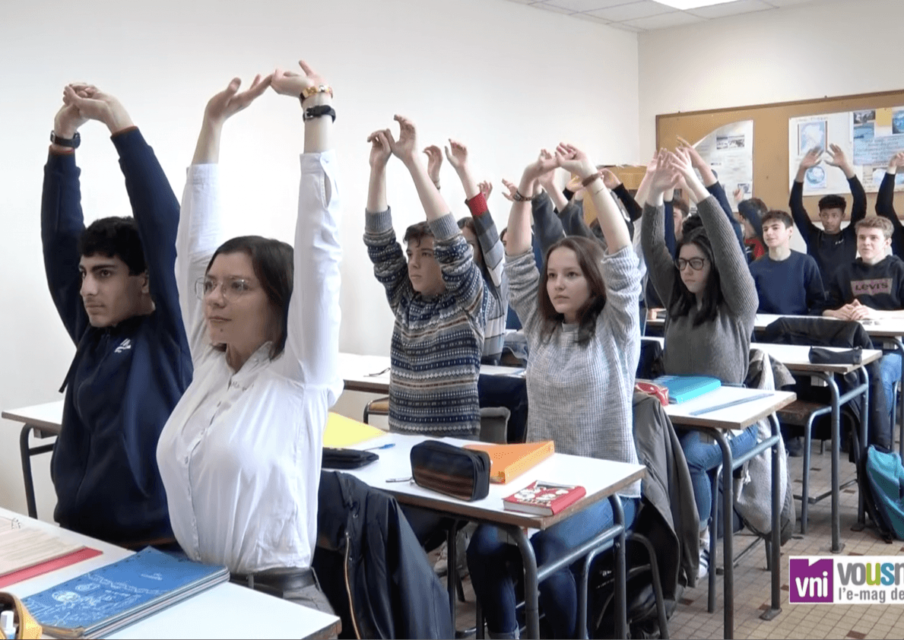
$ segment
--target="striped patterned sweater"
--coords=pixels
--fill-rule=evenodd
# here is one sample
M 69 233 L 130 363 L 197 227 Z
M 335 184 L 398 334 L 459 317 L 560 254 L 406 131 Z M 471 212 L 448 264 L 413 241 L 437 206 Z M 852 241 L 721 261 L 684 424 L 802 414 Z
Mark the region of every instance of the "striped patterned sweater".
M 367 213 L 364 239 L 377 279 L 384 287 L 395 318 L 391 347 L 390 404 L 389 427 L 396 432 L 442 436 L 473 436 L 479 432 L 480 420 L 477 386 L 484 340 L 488 294 L 480 270 L 474 262 L 471 251 L 451 213 L 430 223 L 434 236 L 434 254 L 446 285 L 446 291 L 438 296 L 425 297 L 414 290 L 408 276 L 407 262 L 392 226 L 391 210 L 378 213 Z
M 483 349 L 483 362 L 495 364 L 501 356 L 504 344 L 508 306 L 508 280 L 504 268 L 504 248 L 483 194 L 480 193 L 466 202 L 472 215 L 477 231 L 478 239 L 484 258 L 488 278 L 485 282 L 488 292 L 485 334 Z

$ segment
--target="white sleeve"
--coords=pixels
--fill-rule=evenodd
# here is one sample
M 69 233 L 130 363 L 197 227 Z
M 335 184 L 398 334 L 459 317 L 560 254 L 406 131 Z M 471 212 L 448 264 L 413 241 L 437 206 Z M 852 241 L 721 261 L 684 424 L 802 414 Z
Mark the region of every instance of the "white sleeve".
M 285 353 L 278 365 L 287 376 L 300 381 L 309 389 L 319 388 L 327 391 L 329 407 L 335 403 L 342 391 L 343 383 L 338 372 L 340 309 L 339 303 L 341 246 L 339 241 L 338 220 L 340 201 L 336 178 L 337 168 L 335 151 L 302 155 L 297 221 L 295 234 L 293 290 L 289 306 L 287 339 Z
M 217 164 L 191 165 L 187 171 L 187 178 L 182 199 L 176 244 L 177 255 L 175 263 L 175 272 L 184 324 L 191 352 L 193 363 L 197 364 L 210 347 L 210 343 L 202 302 L 196 295 L 195 283 L 204 276 L 211 256 L 224 240 L 220 216 L 219 189 L 219 168 Z

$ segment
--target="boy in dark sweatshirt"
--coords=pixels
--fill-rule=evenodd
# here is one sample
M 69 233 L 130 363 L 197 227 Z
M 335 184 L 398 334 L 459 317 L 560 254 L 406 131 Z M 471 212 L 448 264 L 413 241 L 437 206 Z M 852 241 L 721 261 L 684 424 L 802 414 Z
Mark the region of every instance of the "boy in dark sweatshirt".
M 904 319 L 904 262 L 892 255 L 888 255 L 892 236 L 892 225 L 886 218 L 872 217 L 859 221 L 856 226 L 857 250 L 861 257 L 838 268 L 829 290 L 828 308 L 822 315 L 845 320 L 859 320 Z M 899 352 L 885 353 L 880 362 L 881 376 L 889 412 L 892 406 L 894 383 L 900 379 L 902 358 Z
M 191 381 L 192 364 L 182 319 L 174 271 L 179 204 L 154 154 L 118 100 L 89 85 L 69 85 L 64 91 L 64 105 L 56 115 L 44 180 L 42 203 L 42 237 L 45 269 L 51 296 L 66 330 L 78 348 L 66 379 L 62 428 L 51 462 L 51 473 L 58 500 L 54 517 L 63 527 L 113 543 L 132 548 L 173 542 L 164 490 L 155 459 L 158 438 L 172 410 Z M 74 153 L 79 141 L 78 128 L 90 118 L 104 123 L 111 130 L 135 218 L 102 218 L 85 229 L 81 204 L 79 174 Z
M 812 222 L 803 204 L 803 182 L 806 174 L 809 170 L 822 162 L 823 149 L 813 148 L 803 157 L 791 190 L 789 204 L 794 221 L 807 247 L 807 253 L 815 259 L 824 283 L 831 283 L 836 270 L 841 266 L 854 261 L 857 251 L 857 241 L 855 225 L 866 216 L 866 197 L 863 187 L 856 175 L 853 166 L 842 150 L 836 145 L 829 145 L 827 164 L 841 169 L 848 180 L 853 200 L 850 224 L 842 230 L 841 225 L 845 218 L 846 200 L 840 195 L 825 196 L 819 202 L 819 217 L 823 226 L 822 230 Z

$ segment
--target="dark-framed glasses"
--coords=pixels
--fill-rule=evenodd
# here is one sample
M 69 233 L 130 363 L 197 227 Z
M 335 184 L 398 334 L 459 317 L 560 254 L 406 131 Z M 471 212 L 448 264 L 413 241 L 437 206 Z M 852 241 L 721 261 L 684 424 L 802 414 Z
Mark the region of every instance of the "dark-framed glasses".
M 706 262 L 706 258 L 697 257 L 689 259 L 679 258 L 674 261 L 675 266 L 679 271 L 683 271 L 688 265 L 693 271 L 698 271 L 702 270 Z

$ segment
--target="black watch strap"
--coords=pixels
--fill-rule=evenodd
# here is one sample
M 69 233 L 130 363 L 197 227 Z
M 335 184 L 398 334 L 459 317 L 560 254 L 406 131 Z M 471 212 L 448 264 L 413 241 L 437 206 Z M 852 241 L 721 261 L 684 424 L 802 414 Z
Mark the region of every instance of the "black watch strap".
M 333 123 L 336 119 L 336 112 L 332 106 L 328 105 L 319 105 L 305 109 L 304 114 L 304 120 L 310 120 L 327 115 L 331 116 Z
M 80 135 L 77 131 L 71 139 L 63 138 L 56 135 L 55 131 L 52 130 L 50 134 L 50 140 L 53 144 L 64 147 L 75 149 L 80 145 Z

